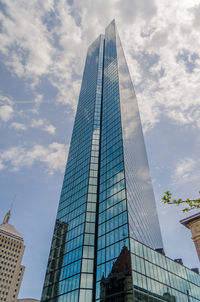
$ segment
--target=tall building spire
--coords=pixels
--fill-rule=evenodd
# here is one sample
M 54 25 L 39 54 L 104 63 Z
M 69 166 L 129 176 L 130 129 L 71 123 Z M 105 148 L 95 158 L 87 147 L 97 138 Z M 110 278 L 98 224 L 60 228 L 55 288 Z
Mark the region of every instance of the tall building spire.
M 9 222 L 11 214 L 11 213 L 10 209 L 6 214 L 3 221 L 3 224 L 7 224 Z

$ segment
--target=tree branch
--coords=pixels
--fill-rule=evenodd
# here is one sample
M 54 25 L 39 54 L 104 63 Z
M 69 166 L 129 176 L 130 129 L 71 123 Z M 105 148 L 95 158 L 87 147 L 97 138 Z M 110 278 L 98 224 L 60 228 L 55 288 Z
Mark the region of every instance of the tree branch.
M 173 199 L 172 201 L 172 193 L 170 191 L 166 191 L 164 196 L 162 198 L 162 202 L 169 204 L 174 204 L 179 205 L 184 203 L 187 204 L 187 207 L 186 207 L 181 211 L 186 212 L 187 212 L 191 210 L 200 208 L 200 198 L 192 200 L 189 199 L 183 200 L 180 198 L 176 200 L 177 199 Z

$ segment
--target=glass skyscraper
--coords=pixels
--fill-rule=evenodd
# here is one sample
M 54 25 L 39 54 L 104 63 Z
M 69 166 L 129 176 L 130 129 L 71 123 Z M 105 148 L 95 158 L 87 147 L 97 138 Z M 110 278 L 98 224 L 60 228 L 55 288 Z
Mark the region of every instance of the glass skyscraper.
M 144 142 L 137 102 L 119 37 L 113 20 L 105 31 L 105 35 L 100 35 L 91 45 L 88 50 L 72 137 L 59 205 L 41 301 L 58 302 L 92 302 L 97 301 L 112 302 L 148 301 L 195 302 L 200 301 L 200 278 L 198 274 L 177 263 L 161 254 L 163 247 L 152 186 Z

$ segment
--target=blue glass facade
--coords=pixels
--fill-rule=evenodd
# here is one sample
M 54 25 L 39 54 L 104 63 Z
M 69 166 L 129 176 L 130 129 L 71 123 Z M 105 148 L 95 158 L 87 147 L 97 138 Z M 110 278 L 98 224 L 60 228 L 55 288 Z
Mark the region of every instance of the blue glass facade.
M 200 275 L 188 269 L 182 265 L 157 252 L 149 247 L 131 238 L 131 252 L 132 272 L 134 289 L 135 301 L 150 301 L 155 302 L 159 301 L 180 302 L 195 302 L 200 301 Z
M 162 242 L 150 176 L 137 102 L 118 34 L 114 21 L 106 28 L 105 35 L 100 35 L 92 44 L 88 50 L 72 137 L 55 226 L 41 301 L 62 302 L 76 302 L 113 301 L 117 302 L 142 301 L 172 301 L 183 302 L 185 297 L 189 296 L 193 302 L 197 301 L 198 287 L 194 284 L 200 282 L 199 276 L 163 256 L 153 250 L 157 248 L 162 248 Z M 181 279 L 178 272 L 186 269 L 186 275 Z M 144 251 L 138 255 L 138 249 Z M 172 271 L 176 266 L 178 271 Z
M 155 201 L 149 169 L 144 140 L 138 107 L 137 101 L 125 58 L 117 30 L 115 28 L 118 67 L 119 87 L 121 111 L 122 126 L 125 170 L 126 176 L 126 185 L 128 208 L 130 235 L 133 237 L 153 248 L 162 248 L 163 246 L 156 208 Z
M 102 90 L 102 73 L 104 38 L 101 36 L 89 47 L 86 61 L 79 101 L 71 142 L 69 153 L 58 210 L 56 224 L 47 269 L 42 297 L 42 301 L 79 301 L 85 301 L 87 296 L 87 302 L 92 301 L 94 276 L 94 267 L 96 220 L 96 214 L 98 178 L 99 154 L 101 112 Z M 60 224 L 66 225 L 65 232 L 60 232 Z

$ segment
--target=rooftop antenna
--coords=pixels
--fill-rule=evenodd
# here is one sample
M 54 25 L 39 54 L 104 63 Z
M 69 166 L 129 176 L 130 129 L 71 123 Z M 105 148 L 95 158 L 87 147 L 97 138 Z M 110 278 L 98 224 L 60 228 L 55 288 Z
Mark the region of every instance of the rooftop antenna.
M 16 198 L 16 194 L 15 194 L 12 201 L 10 205 L 10 212 L 12 210 L 14 202 L 15 202 Z
M 3 221 L 3 224 L 7 224 L 9 222 L 11 214 L 11 212 L 14 202 L 16 198 L 16 194 L 15 194 L 10 206 L 10 208 L 8 212 L 6 214 Z

